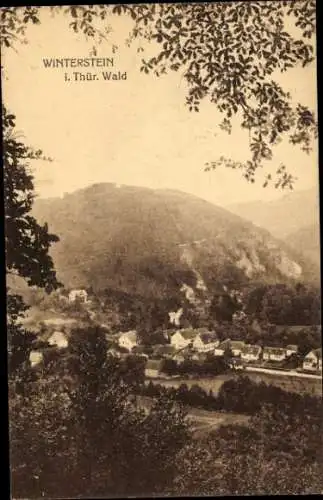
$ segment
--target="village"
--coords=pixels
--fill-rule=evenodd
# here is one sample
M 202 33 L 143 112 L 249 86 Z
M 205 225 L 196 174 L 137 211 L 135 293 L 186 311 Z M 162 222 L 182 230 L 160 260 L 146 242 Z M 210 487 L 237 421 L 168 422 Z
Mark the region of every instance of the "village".
M 228 338 L 220 339 L 215 328 L 211 330 L 207 328 L 183 328 L 179 326 L 161 331 L 158 342 L 143 343 L 136 329 L 114 334 L 108 331 L 104 324 L 99 326 L 107 331 L 105 335 L 109 346 L 107 354 L 122 359 L 130 355 L 143 358 L 145 362 L 145 378 L 162 378 L 179 375 L 182 366 L 186 366 L 186 373 L 199 371 L 203 372 L 203 365 L 220 365 L 228 371 L 244 370 L 277 372 L 283 375 L 315 376 L 319 378 L 322 371 L 322 349 L 318 347 L 309 351 L 304 355 L 299 354 L 299 346 L 294 344 L 271 346 L 256 344 L 249 344 L 243 341 Z M 45 320 L 42 324 L 38 340 L 30 353 L 30 366 L 42 365 L 48 349 L 65 350 L 68 346 L 69 337 L 78 323 L 75 319 L 68 318 L 60 319 L 55 318 Z M 79 301 L 85 304 L 90 303 L 87 292 L 83 290 L 72 290 L 69 294 L 69 302 Z M 174 319 L 174 313 L 170 313 L 170 322 L 176 323 Z

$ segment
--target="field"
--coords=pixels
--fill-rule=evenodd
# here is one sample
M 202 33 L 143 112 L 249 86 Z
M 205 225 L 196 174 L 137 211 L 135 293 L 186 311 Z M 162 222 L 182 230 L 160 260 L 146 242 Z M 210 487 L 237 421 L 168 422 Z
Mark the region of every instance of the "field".
M 245 415 L 233 413 L 216 411 L 210 411 L 194 408 L 189 408 L 187 418 L 191 425 L 195 437 L 197 438 L 217 429 L 223 425 L 247 425 L 250 418 L 248 415 Z M 146 410 L 150 409 L 154 399 L 146 396 L 138 396 L 137 401 L 140 407 Z
M 189 388 L 195 385 L 199 385 L 203 389 L 209 392 L 211 389 L 215 397 L 217 395 L 222 385 L 225 381 L 236 377 L 236 375 L 231 373 L 229 374 L 225 374 L 207 378 L 207 377 L 178 378 L 170 379 L 157 379 L 151 380 L 155 383 L 161 384 L 166 387 L 173 387 L 178 388 L 182 384 L 186 384 Z
M 252 380 L 258 383 L 263 382 L 277 386 L 289 392 L 296 392 L 302 394 L 307 394 L 319 396 L 322 396 L 322 381 L 318 379 L 309 379 L 292 377 L 281 375 L 283 374 L 276 375 L 264 373 L 248 372 L 247 376 Z M 227 380 L 238 377 L 240 375 L 234 373 L 230 373 L 214 377 L 204 378 L 195 377 L 190 378 L 162 379 L 157 379 L 153 380 L 154 383 L 158 383 L 166 387 L 174 387 L 176 388 L 185 383 L 189 388 L 193 385 L 199 385 L 200 387 L 208 392 L 212 390 L 214 396 L 217 395 L 223 383 Z
M 250 418 L 248 415 L 236 414 L 225 412 L 208 411 L 200 409 L 193 408 L 189 410 L 188 418 L 191 424 L 195 437 L 200 437 L 212 431 L 217 430 L 220 426 L 225 425 L 247 425 Z

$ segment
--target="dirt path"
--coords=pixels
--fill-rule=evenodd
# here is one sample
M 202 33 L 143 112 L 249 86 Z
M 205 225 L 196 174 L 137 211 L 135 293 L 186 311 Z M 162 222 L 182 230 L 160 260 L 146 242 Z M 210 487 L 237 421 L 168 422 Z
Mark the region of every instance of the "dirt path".
M 245 370 L 251 372 L 255 372 L 271 374 L 277 375 L 284 376 L 296 377 L 313 379 L 322 380 L 322 375 L 316 374 L 298 372 L 294 370 L 287 371 L 264 368 L 261 368 L 249 366 L 245 366 Z

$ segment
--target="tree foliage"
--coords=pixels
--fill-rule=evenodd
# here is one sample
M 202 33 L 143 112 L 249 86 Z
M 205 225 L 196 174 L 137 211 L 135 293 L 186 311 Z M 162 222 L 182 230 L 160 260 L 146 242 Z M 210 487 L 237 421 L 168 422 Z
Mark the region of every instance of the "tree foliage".
M 11 381 L 10 400 L 11 428 L 11 452 L 13 493 L 16 497 L 27 496 L 31 498 L 44 496 L 48 498 L 68 496 L 75 497 L 102 497 L 118 495 L 153 494 L 170 491 L 177 471 L 176 461 L 178 453 L 189 442 L 190 436 L 183 409 L 166 395 L 159 397 L 146 413 L 137 404 L 134 394 L 135 386 L 142 383 L 137 367 L 124 369 L 122 361 L 106 356 L 107 345 L 103 333 L 93 327 L 74 332 L 66 353 L 53 358 L 29 385 L 24 395 L 17 394 L 14 380 Z
M 176 494 L 193 496 L 210 495 L 243 495 L 316 493 L 322 490 L 322 478 L 320 473 L 322 462 L 321 442 L 322 418 L 322 404 L 319 399 L 286 392 L 272 386 L 253 383 L 244 378 L 228 381 L 224 391 L 229 399 L 223 399 L 223 393 L 216 398 L 209 395 L 200 388 L 188 387 L 184 385 L 173 389 L 151 384 L 146 387 L 146 393 L 152 396 L 162 392 L 174 392 L 177 398 L 193 406 L 210 410 L 223 408 L 240 412 L 245 411 L 252 415 L 247 423 L 223 425 L 216 430 L 201 435 L 181 450 L 178 459 L 182 465 L 174 483 Z
M 316 25 L 315 0 L 259 1 L 198 3 L 140 4 L 119 4 L 115 6 L 97 5 L 64 7 L 64 12 L 71 18 L 69 25 L 73 31 L 82 33 L 90 40 L 99 41 L 105 38 L 111 15 L 128 15 L 134 22 L 127 44 L 136 39 L 155 43 L 155 55 L 147 57 L 142 46 L 137 49 L 143 54 L 141 71 L 159 76 L 171 71 L 181 71 L 187 90 L 186 103 L 190 111 L 198 112 L 201 102 L 207 98 L 224 117 L 219 127 L 231 134 L 233 119 L 236 115 L 241 127 L 249 132 L 250 159 L 244 163 L 221 157 L 207 164 L 206 171 L 221 165 L 241 169 L 245 178 L 254 183 L 257 171 L 273 158 L 274 147 L 285 138 L 292 144 L 299 145 L 303 151 L 310 152 L 313 138 L 317 135 L 316 119 L 312 110 L 302 103 L 295 103 L 290 93 L 280 85 L 277 76 L 291 68 L 305 67 L 312 63 L 315 57 L 314 44 Z M 9 48 L 25 34 L 27 23 L 40 23 L 39 10 L 35 7 L 2 9 L 2 43 Z M 285 165 L 280 165 L 275 174 L 268 172 L 264 185 L 274 181 L 276 187 L 292 187 L 294 178 Z M 55 11 L 59 11 L 60 7 L 51 7 Z
M 245 300 L 245 310 L 248 315 L 252 315 L 267 322 L 278 325 L 316 325 L 320 324 L 321 312 L 321 299 L 320 290 L 313 286 L 299 283 L 294 285 L 279 284 L 255 287 L 251 288 Z
M 48 252 L 51 244 L 58 241 L 58 237 L 49 233 L 47 224 L 39 225 L 30 212 L 35 198 L 33 176 L 30 170 L 30 161 L 43 158 L 42 151 L 30 148 L 18 139 L 15 127 L 15 116 L 7 111 L 3 105 L 2 110 L 3 134 L 3 167 L 4 189 L 5 227 L 5 244 L 6 266 L 7 275 L 18 276 L 24 278 L 29 286 L 36 285 L 43 288 L 48 292 L 59 286 L 54 268 L 53 262 Z M 16 294 L 11 295 L 7 287 L 7 310 L 10 351 L 13 356 L 17 355 L 12 364 L 12 368 L 16 367 L 18 360 L 22 360 L 21 356 L 25 351 L 25 358 L 28 354 L 28 349 L 24 350 L 22 346 L 30 344 L 28 336 L 18 324 L 21 317 L 27 308 L 23 301 L 22 297 Z M 18 355 L 16 347 L 19 351 Z

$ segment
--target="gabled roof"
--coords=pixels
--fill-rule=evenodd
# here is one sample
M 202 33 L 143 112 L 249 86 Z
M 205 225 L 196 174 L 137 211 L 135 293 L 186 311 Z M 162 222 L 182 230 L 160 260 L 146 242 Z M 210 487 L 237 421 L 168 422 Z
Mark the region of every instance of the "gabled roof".
M 309 352 L 306 356 L 307 357 L 314 354 L 318 359 L 322 359 L 322 348 L 317 348 L 319 349 L 315 349 Z

